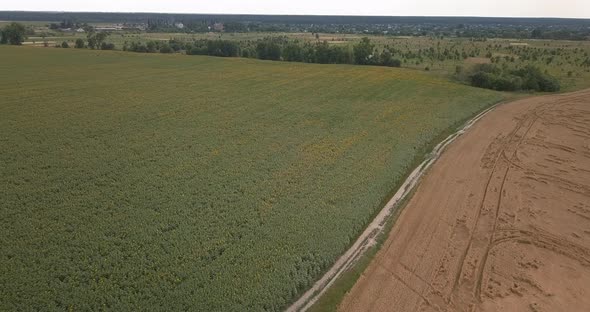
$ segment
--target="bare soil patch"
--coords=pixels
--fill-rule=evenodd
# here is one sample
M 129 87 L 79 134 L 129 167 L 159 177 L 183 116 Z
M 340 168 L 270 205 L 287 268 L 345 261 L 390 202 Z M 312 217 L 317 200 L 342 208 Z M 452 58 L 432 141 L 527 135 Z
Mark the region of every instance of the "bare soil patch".
M 338 308 L 342 311 L 590 311 L 590 89 L 579 92 L 526 99 L 503 105 L 488 114 L 447 149 L 424 179 L 398 221 L 382 249 Z
M 468 57 L 465 61 L 466 63 L 473 64 L 487 64 L 491 63 L 491 60 L 489 58 L 481 57 Z

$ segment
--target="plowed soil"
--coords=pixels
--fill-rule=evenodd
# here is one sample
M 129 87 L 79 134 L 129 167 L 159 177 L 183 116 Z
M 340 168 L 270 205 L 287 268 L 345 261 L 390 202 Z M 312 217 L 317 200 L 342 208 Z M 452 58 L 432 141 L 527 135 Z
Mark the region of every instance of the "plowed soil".
M 448 148 L 426 176 L 401 215 L 382 249 L 340 305 L 340 311 L 590 311 L 590 89 L 578 92 L 525 99 L 499 106 L 487 115 Z

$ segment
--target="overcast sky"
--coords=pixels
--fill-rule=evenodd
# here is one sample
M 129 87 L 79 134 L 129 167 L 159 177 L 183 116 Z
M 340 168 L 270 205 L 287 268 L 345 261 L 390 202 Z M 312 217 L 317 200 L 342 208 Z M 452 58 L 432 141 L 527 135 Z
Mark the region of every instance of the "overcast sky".
M 3 0 L 0 6 L 0 10 L 70 11 L 134 12 L 202 13 L 255 14 L 295 14 L 340 15 L 435 16 L 505 16 L 528 17 L 567 17 L 590 18 L 590 0 L 403 0 L 381 0 L 359 1 L 330 0 L 326 1 L 316 0 L 292 0 L 288 1 L 276 0 L 209 0 L 203 1 L 195 0 L 98 0 L 94 1 L 76 0 L 19 0 L 15 1 Z

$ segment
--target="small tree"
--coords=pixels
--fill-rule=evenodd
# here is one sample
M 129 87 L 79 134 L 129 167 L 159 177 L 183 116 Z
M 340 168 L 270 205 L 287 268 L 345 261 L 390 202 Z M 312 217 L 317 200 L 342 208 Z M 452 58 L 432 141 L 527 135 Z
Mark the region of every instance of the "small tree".
M 398 59 L 393 58 L 393 57 L 392 53 L 388 50 L 384 50 L 381 54 L 380 59 L 380 63 L 382 66 L 395 67 L 400 67 L 402 62 Z
M 94 35 L 88 34 L 87 38 L 88 42 L 88 48 L 93 49 L 95 49 L 97 47 L 97 43 L 96 39 Z
M 95 32 L 94 29 L 90 28 L 89 29 L 87 36 L 88 43 L 88 47 L 92 49 L 97 49 L 101 48 L 104 41 L 105 41 L 109 34 L 104 32 Z
M 154 53 L 158 52 L 158 48 L 156 42 L 152 41 L 148 41 L 146 45 L 147 51 L 145 52 L 150 53 Z
M 170 46 L 169 44 L 166 44 L 162 45 L 162 46 L 159 51 L 161 53 L 173 53 L 174 51 Z
M 256 46 L 256 52 L 259 59 L 268 60 L 280 60 L 282 54 L 282 50 L 280 45 L 271 38 L 266 38 L 259 41 Z
M 365 37 L 360 42 L 353 47 L 355 63 L 361 65 L 366 65 L 371 64 L 371 59 L 373 56 L 374 46 L 375 45 L 371 43 L 369 38 Z
M 85 43 L 83 39 L 79 38 L 75 41 L 75 48 L 76 48 L 80 49 L 85 47 Z
M 61 44 L 61 47 L 64 48 L 69 48 L 69 44 L 65 41 L 64 40 Z
M 3 29 L 1 33 L 2 37 L 1 42 L 5 44 L 8 43 L 12 45 L 21 45 L 26 38 L 26 30 L 25 26 L 19 23 L 13 22 L 8 25 Z
M 298 42 L 289 42 L 284 48 L 282 52 L 283 56 L 284 61 L 301 62 L 304 60 L 302 47 L 300 46 Z
M 97 48 L 100 47 L 102 48 L 102 46 L 109 34 L 105 32 L 97 32 L 95 36 L 96 42 L 96 46 Z

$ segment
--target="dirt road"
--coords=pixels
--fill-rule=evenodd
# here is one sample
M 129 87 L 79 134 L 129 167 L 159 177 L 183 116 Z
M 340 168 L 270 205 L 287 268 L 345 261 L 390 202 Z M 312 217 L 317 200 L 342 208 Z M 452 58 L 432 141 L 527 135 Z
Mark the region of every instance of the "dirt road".
M 438 144 L 423 162 L 411 172 L 394 195 L 371 222 L 355 242 L 336 262 L 320 279 L 286 310 L 286 312 L 307 311 L 328 289 L 344 272 L 351 268 L 362 255 L 370 248 L 375 245 L 377 236 L 383 233 L 384 227 L 390 217 L 398 208 L 400 204 L 414 188 L 422 176 L 439 157 L 446 147 L 462 135 L 489 112 L 495 107 L 490 107 L 468 121 L 457 131 Z
M 342 311 L 590 311 L 590 90 L 573 93 L 532 98 L 501 105 L 484 117 L 464 135 L 451 144 L 427 174 L 398 220 L 386 243 L 338 308 Z

